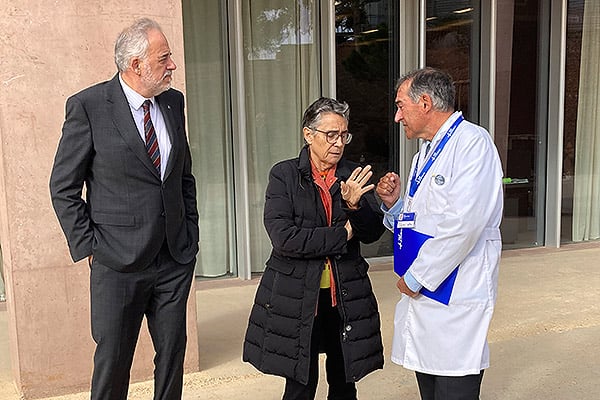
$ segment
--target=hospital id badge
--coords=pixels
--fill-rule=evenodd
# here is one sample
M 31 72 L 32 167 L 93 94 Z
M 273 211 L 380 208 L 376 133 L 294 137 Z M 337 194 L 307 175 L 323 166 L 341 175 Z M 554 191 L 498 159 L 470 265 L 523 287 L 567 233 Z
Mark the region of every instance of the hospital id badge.
M 407 212 L 405 213 L 401 213 L 396 221 L 396 228 L 411 228 L 409 229 L 415 228 L 415 223 L 416 223 L 415 219 L 416 217 L 414 212 Z

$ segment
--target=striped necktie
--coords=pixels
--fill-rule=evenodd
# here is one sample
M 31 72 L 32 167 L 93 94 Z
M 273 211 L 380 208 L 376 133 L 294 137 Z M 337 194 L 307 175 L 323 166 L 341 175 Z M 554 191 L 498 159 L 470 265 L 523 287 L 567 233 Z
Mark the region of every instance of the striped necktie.
M 160 176 L 160 152 L 155 131 L 150 115 L 150 100 L 146 100 L 143 104 L 144 118 L 144 130 L 146 142 L 146 149 L 148 153 L 153 164 L 157 170 Z

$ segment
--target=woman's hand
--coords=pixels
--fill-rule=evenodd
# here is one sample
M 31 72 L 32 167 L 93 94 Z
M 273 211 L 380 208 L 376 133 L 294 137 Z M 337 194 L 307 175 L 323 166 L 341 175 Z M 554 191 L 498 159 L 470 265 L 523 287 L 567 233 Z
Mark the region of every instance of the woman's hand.
M 350 221 L 348 220 L 344 226 L 347 231 L 347 240 L 349 241 L 353 236 L 353 230 Z
M 373 189 L 376 185 L 372 184 L 366 185 L 372 175 L 371 166 L 367 164 L 364 168 L 358 167 L 354 170 L 346 182 L 341 182 L 341 194 L 349 209 L 359 209 L 359 201 L 363 194 Z

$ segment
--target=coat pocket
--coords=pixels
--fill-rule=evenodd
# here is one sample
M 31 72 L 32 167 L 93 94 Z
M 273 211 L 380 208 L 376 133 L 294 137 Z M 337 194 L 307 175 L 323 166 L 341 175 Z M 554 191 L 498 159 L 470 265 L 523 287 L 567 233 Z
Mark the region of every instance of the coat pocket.
M 92 221 L 96 224 L 101 224 L 119 226 L 135 226 L 135 218 L 133 215 L 125 214 L 117 214 L 98 212 L 92 212 L 91 217 Z
M 304 261 L 296 259 L 289 259 L 279 256 L 272 256 L 267 262 L 266 275 L 272 276 L 271 297 L 272 306 L 281 308 L 278 313 L 284 315 L 289 315 L 293 313 L 288 307 L 301 309 L 299 305 L 291 305 L 294 301 L 303 299 L 305 292 L 305 279 L 304 269 L 297 263 L 303 263 Z
M 267 260 L 266 265 L 269 268 L 277 272 L 279 272 L 285 275 L 291 275 L 295 268 L 295 264 L 293 260 L 288 260 L 287 258 L 275 255 L 271 255 L 271 257 Z
M 368 275 L 369 265 L 366 260 L 361 257 L 356 260 L 354 264 L 355 269 L 359 277 L 363 278 L 367 276 Z

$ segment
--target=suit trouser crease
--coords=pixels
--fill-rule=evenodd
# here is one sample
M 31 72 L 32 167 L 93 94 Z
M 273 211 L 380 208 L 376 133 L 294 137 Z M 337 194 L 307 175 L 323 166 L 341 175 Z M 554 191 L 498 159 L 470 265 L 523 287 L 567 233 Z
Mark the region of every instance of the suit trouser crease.
M 118 272 L 93 260 L 90 276 L 92 335 L 97 345 L 94 357 L 94 370 L 92 380 L 92 399 L 126 399 L 128 390 L 132 362 L 144 314 L 147 318 L 149 331 L 155 350 L 154 365 L 155 399 L 181 399 L 183 380 L 183 366 L 186 343 L 186 321 L 187 301 L 193 277 L 193 263 L 182 265 L 174 261 L 165 245 L 148 268 L 138 272 Z

